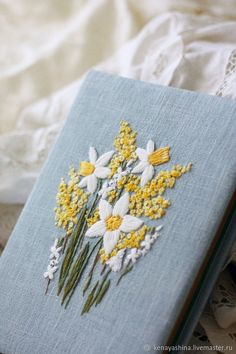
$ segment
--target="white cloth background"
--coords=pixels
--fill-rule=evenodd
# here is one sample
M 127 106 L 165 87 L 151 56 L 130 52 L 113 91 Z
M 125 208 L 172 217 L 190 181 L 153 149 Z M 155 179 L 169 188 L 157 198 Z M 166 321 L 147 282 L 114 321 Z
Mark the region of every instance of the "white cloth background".
M 159 84 L 174 86 L 196 91 L 225 96 L 231 99 L 236 99 L 236 0 L 206 0 L 168 0 L 164 1 L 144 0 L 56 0 L 35 2 L 24 0 L 0 0 L 0 40 L 1 44 L 0 73 L 0 203 L 13 205 L 7 207 L 9 219 L 5 208 L 0 217 L 0 232 L 8 232 L 19 211 L 14 204 L 24 204 L 54 141 L 67 115 L 85 73 L 93 67 L 124 76 Z M 201 322 L 212 343 L 218 343 L 220 332 L 226 343 L 236 345 L 236 326 L 235 299 L 230 291 L 230 297 L 234 310 L 229 312 L 225 305 L 222 315 L 222 307 L 211 306 L 211 317 L 209 321 L 209 312 L 203 314 Z

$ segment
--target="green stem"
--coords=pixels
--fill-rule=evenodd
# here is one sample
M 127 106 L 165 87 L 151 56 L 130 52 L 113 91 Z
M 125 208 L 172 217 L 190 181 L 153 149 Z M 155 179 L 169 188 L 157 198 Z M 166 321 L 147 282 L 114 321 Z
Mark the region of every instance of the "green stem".
M 80 275 L 81 269 L 82 269 L 87 256 L 89 251 L 89 243 L 87 243 L 83 249 L 80 252 L 77 258 L 77 259 L 72 267 L 69 277 L 65 285 L 64 291 L 61 304 L 63 304 L 67 296 L 73 287 L 76 281 L 78 276 Z
M 104 264 L 100 273 L 100 275 L 103 275 L 104 271 L 105 273 L 106 267 L 108 265 Z
M 82 211 L 79 218 L 78 223 L 74 229 L 72 234 L 70 238 L 70 242 L 65 254 L 61 267 L 60 275 L 59 276 L 58 291 L 58 295 L 59 295 L 63 287 L 67 277 L 71 265 L 75 254 L 75 249 L 78 242 L 81 234 L 81 227 L 83 227 L 84 219 L 85 214 L 87 210 L 86 206 Z
M 129 261 L 126 267 L 118 279 L 116 286 L 117 284 L 118 286 L 120 282 L 124 276 L 132 270 L 133 266 L 129 264 L 131 264 L 131 261 Z
M 94 300 L 92 304 L 99 298 L 100 294 L 107 279 L 109 274 L 110 274 L 111 270 L 110 268 L 105 275 L 103 277 L 101 283 L 98 288 L 98 289 L 94 298 Z
M 93 298 L 96 290 L 99 283 L 99 281 L 97 281 L 91 292 L 90 292 L 84 305 L 82 310 L 81 315 L 83 315 L 83 314 L 88 312 L 91 306 L 92 301 L 93 303 Z
M 62 248 L 62 254 L 64 254 L 66 247 L 69 237 L 69 236 L 70 235 L 66 234 L 63 239 L 63 243 L 61 244 Z
M 99 239 L 93 247 L 89 254 L 87 253 L 86 257 L 83 263 L 79 269 L 78 270 L 75 266 L 74 271 L 74 275 L 73 282 L 70 287 L 69 291 L 67 293 L 65 299 L 68 295 L 68 299 L 65 305 L 65 309 L 67 307 L 72 296 L 81 279 L 87 265 L 94 251 L 99 244 L 100 242 L 101 244 L 102 239 Z M 73 272 L 73 267 L 72 270 Z M 64 298 L 64 300 L 63 303 L 65 300 Z M 73 274 L 72 275 L 73 277 Z M 69 283 L 69 280 L 68 281 Z M 66 291 L 66 288 L 65 289 Z
M 89 218 L 94 210 L 99 198 L 98 192 L 99 192 L 101 184 L 101 183 L 99 180 L 97 191 L 91 206 L 86 217 L 87 218 Z M 87 226 L 87 223 L 85 223 L 83 229 L 83 233 L 80 239 L 80 241 L 78 245 L 78 247 L 80 247 L 81 249 L 85 235 L 85 232 L 84 232 Z
M 99 259 L 99 252 L 101 248 L 102 244 L 103 243 L 101 243 L 99 248 L 95 257 L 87 278 L 83 289 L 83 295 L 84 297 L 85 293 L 89 287 L 93 276 L 93 272 L 97 263 Z
M 58 240 L 58 244 L 57 247 L 61 247 L 63 244 L 67 235 L 63 236 Z
M 50 278 L 49 280 L 48 278 L 46 287 L 45 292 L 45 296 L 47 293 L 49 288 L 50 282 Z
M 95 303 L 95 307 L 101 302 L 104 297 L 110 286 L 110 281 L 111 283 L 110 279 L 108 280 L 107 280 L 100 292 L 99 296 L 97 298 Z

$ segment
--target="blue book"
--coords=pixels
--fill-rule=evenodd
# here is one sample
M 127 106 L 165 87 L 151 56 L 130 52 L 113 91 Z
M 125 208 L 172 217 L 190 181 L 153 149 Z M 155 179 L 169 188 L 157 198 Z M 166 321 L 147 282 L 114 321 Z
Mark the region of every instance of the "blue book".
M 187 345 L 190 336 L 235 238 L 235 223 L 236 123 L 236 103 L 225 99 L 167 87 L 158 86 L 97 72 L 92 70 L 85 80 L 69 116 L 20 217 L 0 260 L 0 353 L 37 354 L 83 353 L 88 354 L 137 354 L 175 349 L 181 353 L 181 345 Z

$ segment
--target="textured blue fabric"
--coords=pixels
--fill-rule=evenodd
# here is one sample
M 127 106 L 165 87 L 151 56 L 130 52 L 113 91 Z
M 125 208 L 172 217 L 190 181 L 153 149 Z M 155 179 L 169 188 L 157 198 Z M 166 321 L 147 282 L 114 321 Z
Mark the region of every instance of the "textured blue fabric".
M 167 339 L 196 274 L 216 231 L 234 188 L 236 167 L 236 148 L 235 130 L 236 103 L 223 99 L 172 88 L 162 87 L 95 72 L 90 72 L 77 98 L 70 115 L 40 176 L 12 235 L 0 261 L 0 352 L 14 354 L 56 354 L 64 353 L 97 354 L 139 354 L 144 352 L 144 345 L 164 344 Z M 113 287 L 98 307 L 85 316 L 80 316 L 82 301 L 81 290 L 77 289 L 67 310 L 61 307 L 54 286 L 50 287 L 49 295 L 44 296 L 45 282 L 42 275 L 48 263 L 49 251 L 53 238 L 58 232 L 54 225 L 54 212 L 55 196 L 60 177 L 66 175 L 70 165 L 86 158 L 89 146 L 94 146 L 102 153 L 111 149 L 121 119 L 129 120 L 134 130 L 138 131 L 138 146 L 145 146 L 149 138 L 153 139 L 158 146 L 171 146 L 171 161 L 164 167 L 168 168 L 177 163 L 185 164 L 191 161 L 194 165 L 191 173 L 184 175 L 174 189 L 167 192 L 172 204 L 162 223 L 164 226 L 162 235 L 149 254 L 137 263 L 134 270 L 128 274 L 118 287 Z

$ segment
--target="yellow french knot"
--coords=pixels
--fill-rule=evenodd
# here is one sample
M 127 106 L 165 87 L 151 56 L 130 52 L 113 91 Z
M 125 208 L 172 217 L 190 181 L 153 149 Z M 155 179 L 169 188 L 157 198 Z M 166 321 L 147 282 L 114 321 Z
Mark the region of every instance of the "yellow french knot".
M 82 176 L 86 176 L 90 175 L 94 172 L 95 168 L 95 166 L 89 162 L 85 161 L 82 161 L 80 164 L 80 169 L 79 174 Z
M 108 231 L 112 231 L 117 230 L 120 226 L 122 222 L 122 218 L 121 217 L 117 215 L 118 216 L 112 216 L 106 219 L 105 224 L 106 222 L 106 228 Z
M 154 151 L 154 152 L 150 154 L 149 153 L 148 160 L 151 165 L 159 165 L 169 161 L 170 159 L 169 152 L 170 148 L 168 147 L 164 147 Z

